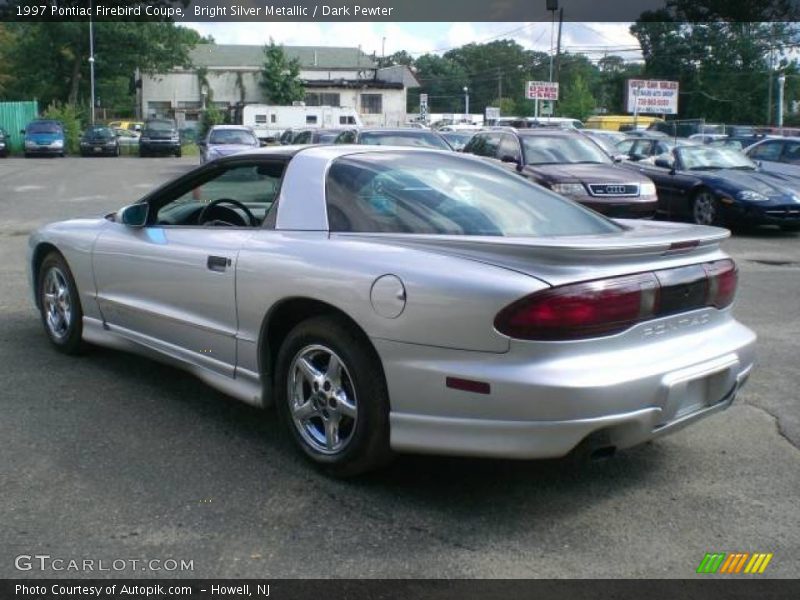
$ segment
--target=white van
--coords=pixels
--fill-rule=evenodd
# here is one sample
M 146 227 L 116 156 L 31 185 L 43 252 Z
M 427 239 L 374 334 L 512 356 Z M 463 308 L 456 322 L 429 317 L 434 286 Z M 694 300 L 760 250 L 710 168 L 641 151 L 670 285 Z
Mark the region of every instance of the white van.
M 285 130 L 295 128 L 325 128 L 358 127 L 363 125 L 357 112 L 352 108 L 324 106 L 279 106 L 259 104 L 251 104 L 244 106 L 242 113 L 242 124 L 252 129 L 260 140 L 275 142 Z

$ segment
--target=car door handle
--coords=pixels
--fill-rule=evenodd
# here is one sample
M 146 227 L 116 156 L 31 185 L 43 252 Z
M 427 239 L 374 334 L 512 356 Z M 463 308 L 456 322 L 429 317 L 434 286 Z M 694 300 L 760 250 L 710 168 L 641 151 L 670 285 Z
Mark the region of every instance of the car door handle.
M 232 262 L 230 258 L 219 256 L 209 256 L 207 260 L 207 268 L 210 270 L 220 272 L 224 272 L 228 266 L 230 266 Z

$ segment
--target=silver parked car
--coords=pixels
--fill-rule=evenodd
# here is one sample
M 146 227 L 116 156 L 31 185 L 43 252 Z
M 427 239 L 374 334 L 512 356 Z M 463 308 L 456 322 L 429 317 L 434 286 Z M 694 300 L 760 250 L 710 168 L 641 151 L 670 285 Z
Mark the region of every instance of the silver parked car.
M 719 247 L 728 230 L 677 223 L 611 220 L 484 160 L 451 152 L 397 147 L 337 145 L 270 147 L 217 160 L 164 185 L 137 202 L 103 218 L 78 219 L 48 225 L 31 234 L 28 265 L 34 297 L 49 341 L 62 352 L 77 353 L 85 342 L 134 350 L 179 364 L 218 389 L 253 405 L 276 405 L 298 447 L 313 461 L 335 475 L 353 475 L 381 465 L 396 451 L 529 459 L 564 456 L 582 442 L 603 452 L 639 444 L 728 407 L 753 368 L 755 335 L 732 316 L 738 269 Z
M 215 125 L 209 129 L 204 138 L 198 141 L 200 152 L 201 164 L 222 157 L 260 147 L 260 142 L 251 128 L 239 125 Z

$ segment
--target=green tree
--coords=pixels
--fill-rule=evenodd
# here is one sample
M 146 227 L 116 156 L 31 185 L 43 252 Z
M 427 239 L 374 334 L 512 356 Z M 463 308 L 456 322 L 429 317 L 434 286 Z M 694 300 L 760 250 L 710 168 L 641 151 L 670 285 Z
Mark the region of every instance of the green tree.
M 299 79 L 300 65 L 298 59 L 289 59 L 284 52 L 282 46 L 276 45 L 271 38 L 269 45 L 265 45 L 264 52 L 265 61 L 261 73 L 260 85 L 264 93 L 265 99 L 269 104 L 284 105 L 290 105 L 295 101 L 303 100 L 305 93 L 302 83 Z
M 20 99 L 38 98 L 40 103 L 63 102 L 70 105 L 83 104 L 90 94 L 88 22 L 59 22 L 37 23 L 12 22 L 5 25 L 14 40 L 6 50 L 4 63 L 15 76 L 6 91 L 6 95 Z M 113 81 L 122 78 L 128 81 L 128 93 L 123 95 L 125 103 L 133 105 L 133 77 L 136 69 L 143 73 L 165 72 L 174 66 L 189 66 L 189 49 L 204 39 L 194 30 L 166 22 L 122 22 L 110 21 L 94 23 L 96 91 L 107 85 L 106 91 L 116 90 L 112 95 L 118 100 L 124 85 Z
M 644 77 L 677 80 L 680 84 L 679 116 L 731 123 L 761 123 L 775 118 L 775 78 L 778 70 L 792 70 L 794 61 L 787 51 L 796 41 L 799 30 L 796 18 L 786 18 L 786 11 L 793 10 L 789 2 L 745 3 L 708 0 L 693 2 L 686 0 L 670 0 L 664 10 L 644 13 L 631 28 L 631 33 L 639 40 L 645 60 Z
M 576 74 L 565 91 L 563 99 L 559 102 L 558 109 L 561 115 L 583 120 L 589 117 L 592 113 L 596 106 L 595 98 L 592 95 L 586 82 L 581 74 Z
M 425 54 L 415 61 L 416 76 L 420 83 L 419 93 L 427 93 L 429 97 L 429 112 L 438 113 L 459 113 L 464 111 L 464 95 L 463 88 L 469 81 L 466 71 L 461 65 L 448 58 L 433 54 Z M 415 94 L 413 101 L 418 106 L 418 98 Z

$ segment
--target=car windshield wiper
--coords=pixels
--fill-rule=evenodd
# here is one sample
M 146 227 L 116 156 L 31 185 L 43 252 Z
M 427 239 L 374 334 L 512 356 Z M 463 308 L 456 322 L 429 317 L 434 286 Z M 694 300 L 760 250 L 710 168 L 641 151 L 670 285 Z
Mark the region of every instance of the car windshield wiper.
M 729 167 L 730 169 L 741 170 L 745 170 L 752 171 L 756 170 L 756 167 L 745 165 L 738 165 L 740 166 Z
M 717 170 L 725 167 L 715 166 L 699 166 L 695 167 L 689 168 L 690 171 L 698 171 Z

